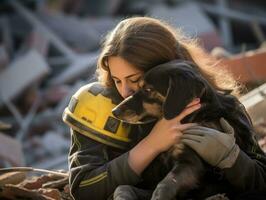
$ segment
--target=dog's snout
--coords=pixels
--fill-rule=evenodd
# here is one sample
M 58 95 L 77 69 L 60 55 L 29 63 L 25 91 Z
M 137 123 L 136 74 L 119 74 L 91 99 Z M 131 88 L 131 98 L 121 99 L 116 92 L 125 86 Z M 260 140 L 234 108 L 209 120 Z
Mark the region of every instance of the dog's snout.
M 121 109 L 117 108 L 115 108 L 112 110 L 112 114 L 116 117 L 119 117 L 121 114 Z

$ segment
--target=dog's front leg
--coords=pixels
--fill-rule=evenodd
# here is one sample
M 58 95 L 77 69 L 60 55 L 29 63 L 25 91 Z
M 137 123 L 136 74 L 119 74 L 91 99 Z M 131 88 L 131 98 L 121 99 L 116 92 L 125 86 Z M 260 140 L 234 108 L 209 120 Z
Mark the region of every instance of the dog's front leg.
M 170 172 L 167 175 L 157 186 L 154 192 L 153 193 L 152 200 L 171 200 L 176 199 L 176 197 L 182 198 L 186 193 L 188 191 L 196 187 L 198 182 L 199 174 L 195 173 L 192 166 L 190 165 L 182 164 L 178 166 L 177 166 Z
M 171 200 L 175 199 L 176 193 L 177 195 L 177 190 L 178 184 L 175 176 L 172 171 L 167 174 L 167 175 L 157 186 L 153 193 L 151 200 Z
M 200 178 L 204 172 L 204 165 L 200 157 L 193 151 L 189 148 L 186 148 L 185 150 L 179 157 L 175 162 L 175 164 L 171 171 L 167 175 L 157 186 L 153 193 L 152 200 L 169 200 L 176 199 L 177 196 L 181 198 L 186 195 L 187 192 L 197 187 Z
M 152 192 L 151 190 L 146 190 L 142 189 L 129 185 L 119 185 L 114 192 L 113 196 L 113 200 L 149 200 L 151 198 Z

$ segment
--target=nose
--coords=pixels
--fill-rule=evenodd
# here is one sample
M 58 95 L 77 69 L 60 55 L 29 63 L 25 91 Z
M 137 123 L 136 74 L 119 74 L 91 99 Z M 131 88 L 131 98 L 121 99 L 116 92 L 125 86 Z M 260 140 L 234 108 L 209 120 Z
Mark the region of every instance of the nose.
M 116 107 L 116 109 L 115 107 L 112 111 L 112 113 L 115 117 L 119 117 L 121 113 L 121 110 L 120 109 Z
M 121 91 L 121 95 L 123 98 L 127 98 L 128 97 L 134 93 L 134 91 L 129 85 L 125 83 L 126 84 L 122 84 Z

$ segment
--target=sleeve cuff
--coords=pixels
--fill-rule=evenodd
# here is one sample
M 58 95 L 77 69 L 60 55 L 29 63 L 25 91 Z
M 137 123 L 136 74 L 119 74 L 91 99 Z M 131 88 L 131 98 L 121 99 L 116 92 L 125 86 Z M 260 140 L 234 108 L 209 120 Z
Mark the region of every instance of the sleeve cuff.
M 141 177 L 134 172 L 130 166 L 129 167 L 128 160 L 129 152 L 127 152 L 116 158 L 110 163 L 110 169 L 112 172 L 111 176 L 112 174 L 114 180 L 117 180 L 118 185 L 134 185 L 138 183 L 141 179 Z
M 223 169 L 232 167 L 235 164 L 239 154 L 240 150 L 239 146 L 236 143 L 233 148 L 227 157 L 218 164 L 219 168 Z
M 244 171 L 245 173 L 245 169 L 247 165 L 247 160 L 249 160 L 249 158 L 244 152 L 240 150 L 235 162 L 230 168 L 225 168 L 224 171 L 226 178 L 231 182 L 233 182 L 239 179 L 239 175 L 240 177 Z

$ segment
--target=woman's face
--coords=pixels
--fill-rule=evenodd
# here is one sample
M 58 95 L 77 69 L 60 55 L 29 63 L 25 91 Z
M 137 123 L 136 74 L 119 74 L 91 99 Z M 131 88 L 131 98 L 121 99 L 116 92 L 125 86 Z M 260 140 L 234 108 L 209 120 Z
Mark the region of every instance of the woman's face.
M 111 76 L 114 81 L 116 87 L 118 91 L 123 98 L 125 98 L 131 95 L 139 89 L 139 85 L 138 84 L 141 79 L 144 72 L 138 69 L 134 66 L 122 58 L 118 56 L 113 56 L 108 58 L 108 63 Z

